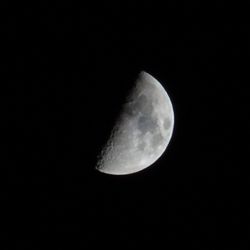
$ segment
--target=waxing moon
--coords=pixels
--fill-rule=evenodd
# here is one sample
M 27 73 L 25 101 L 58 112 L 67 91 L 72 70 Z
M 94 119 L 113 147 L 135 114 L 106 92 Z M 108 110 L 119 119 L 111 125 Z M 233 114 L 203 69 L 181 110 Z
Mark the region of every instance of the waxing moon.
M 109 138 L 101 153 L 97 162 L 96 169 L 103 173 L 115 175 L 122 175 L 131 174 L 142 170 L 153 164 L 163 153 L 166 149 L 172 136 L 174 124 L 174 114 L 171 101 L 167 93 L 160 83 L 153 77 L 149 74 L 143 71 L 139 75 L 135 83 L 135 85 L 128 97 L 124 105 L 121 113 L 117 120 Z

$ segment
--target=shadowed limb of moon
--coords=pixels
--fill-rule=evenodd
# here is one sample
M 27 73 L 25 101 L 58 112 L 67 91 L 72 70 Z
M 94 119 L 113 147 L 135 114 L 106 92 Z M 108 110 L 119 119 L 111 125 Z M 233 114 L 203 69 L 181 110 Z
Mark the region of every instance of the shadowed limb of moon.
M 174 114 L 172 105 L 168 94 L 159 82 L 149 74 L 145 72 L 141 72 L 135 84 L 123 107 L 123 109 L 112 131 L 109 139 L 101 152 L 96 167 L 96 169 L 103 173 L 117 175 L 122 175 L 134 173 L 142 170 L 148 167 L 156 161 L 163 153 L 167 147 L 172 136 L 174 124 Z

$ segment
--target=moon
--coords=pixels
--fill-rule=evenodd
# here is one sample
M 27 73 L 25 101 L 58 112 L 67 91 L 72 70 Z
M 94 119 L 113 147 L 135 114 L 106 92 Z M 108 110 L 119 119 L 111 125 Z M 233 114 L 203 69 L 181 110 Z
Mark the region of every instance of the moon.
M 144 71 L 142 71 L 138 76 L 134 86 L 129 94 L 120 114 L 111 132 L 111 134 L 106 144 L 103 148 L 98 158 L 96 168 L 100 172 L 113 175 L 123 175 L 135 173 L 148 167 L 154 163 L 163 153 L 166 149 L 172 136 L 174 125 L 174 113 L 171 101 L 167 93 L 161 84 L 152 76 Z

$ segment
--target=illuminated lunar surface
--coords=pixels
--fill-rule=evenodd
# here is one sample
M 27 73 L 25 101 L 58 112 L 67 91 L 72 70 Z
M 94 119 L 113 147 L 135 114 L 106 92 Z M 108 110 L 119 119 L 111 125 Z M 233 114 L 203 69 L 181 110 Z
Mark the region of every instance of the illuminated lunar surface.
M 172 104 L 167 93 L 160 83 L 156 79 L 146 72 L 141 72 L 138 77 L 133 88 L 124 105 L 122 111 L 115 124 L 110 136 L 99 157 L 96 167 L 96 169 L 103 173 L 115 175 L 122 175 L 131 174 L 142 170 L 153 164 L 163 153 L 166 149 L 170 141 L 173 132 L 174 122 L 174 114 Z

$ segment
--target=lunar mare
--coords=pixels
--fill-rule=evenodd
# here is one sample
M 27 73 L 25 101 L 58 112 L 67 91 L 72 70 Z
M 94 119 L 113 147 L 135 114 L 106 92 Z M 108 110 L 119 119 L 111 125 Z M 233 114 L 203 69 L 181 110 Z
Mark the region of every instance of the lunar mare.
M 163 153 L 167 147 L 172 136 L 174 124 L 174 114 L 172 104 L 167 93 L 160 83 L 153 77 L 149 74 L 143 71 L 139 75 L 138 79 L 136 80 L 135 85 L 127 99 L 124 105 L 121 113 L 117 120 L 109 138 L 100 155 L 97 164 L 96 169 L 104 173 L 116 175 L 122 175 L 134 173 L 142 170 L 153 164 Z

